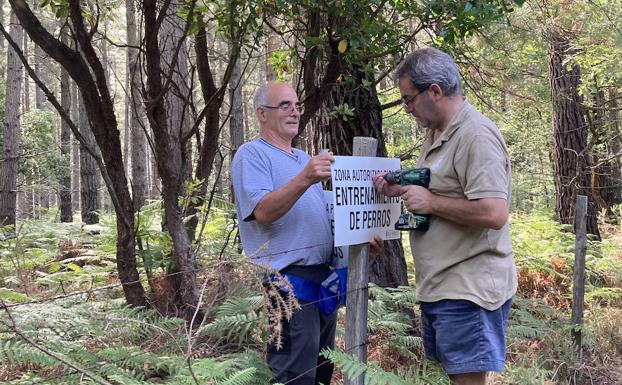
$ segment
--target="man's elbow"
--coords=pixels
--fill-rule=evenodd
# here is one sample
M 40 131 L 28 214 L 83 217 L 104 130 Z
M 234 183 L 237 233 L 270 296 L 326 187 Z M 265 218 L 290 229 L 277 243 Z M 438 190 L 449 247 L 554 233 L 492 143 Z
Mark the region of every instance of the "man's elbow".
M 495 230 L 499 230 L 504 227 L 507 222 L 508 222 L 509 216 L 507 204 L 505 200 L 496 199 L 488 202 L 487 228 L 488 227 Z
M 274 216 L 274 212 L 271 212 L 262 206 L 260 202 L 255 208 L 253 212 L 253 217 L 256 222 L 262 225 L 270 225 L 279 218 Z
M 495 230 L 499 230 L 503 228 L 507 222 L 508 220 L 508 216 L 506 215 L 495 215 L 494 217 L 490 218 L 490 222 L 488 227 Z
M 254 215 L 255 221 L 262 225 L 270 225 L 273 221 L 273 219 L 271 218 L 265 213 L 261 210 L 256 210 L 254 211 Z

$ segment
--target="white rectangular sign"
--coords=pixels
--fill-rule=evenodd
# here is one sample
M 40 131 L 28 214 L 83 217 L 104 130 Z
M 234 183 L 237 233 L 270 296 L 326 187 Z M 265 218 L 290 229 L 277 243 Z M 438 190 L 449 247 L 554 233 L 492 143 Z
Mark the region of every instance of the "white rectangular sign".
M 377 173 L 398 170 L 401 162 L 396 158 L 335 156 L 335 161 L 331 166 L 332 177 L 335 237 L 335 246 L 351 245 L 369 242 L 377 234 L 383 239 L 400 239 L 400 232 L 393 228 L 398 219 L 400 214 L 400 197 L 387 197 L 377 192 L 373 185 L 372 177 Z
M 332 191 L 324 191 L 324 197 L 326 210 L 333 237 L 335 235 L 334 220 L 334 207 L 333 196 Z M 336 268 L 343 268 L 348 266 L 348 257 L 349 251 L 347 246 L 342 247 L 335 247 L 334 250 L 335 255 L 333 256 L 337 259 L 334 260 L 332 265 Z

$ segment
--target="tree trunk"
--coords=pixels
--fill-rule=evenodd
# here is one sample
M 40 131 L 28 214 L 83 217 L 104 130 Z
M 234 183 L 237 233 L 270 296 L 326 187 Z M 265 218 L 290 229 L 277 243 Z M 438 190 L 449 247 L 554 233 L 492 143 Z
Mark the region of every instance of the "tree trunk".
M 192 248 L 190 239 L 183 225 L 181 211 L 178 198 L 183 194 L 184 173 L 187 168 L 184 148 L 181 139 L 180 127 L 169 127 L 169 119 L 163 98 L 167 90 L 164 89 L 162 76 L 163 72 L 160 50 L 158 42 L 157 0 L 143 0 L 143 7 L 145 19 L 145 57 L 146 61 L 147 93 L 144 99 L 148 118 L 153 134 L 153 138 L 158 169 L 162 182 L 162 196 L 164 208 L 164 217 L 165 227 L 171 236 L 173 244 L 173 272 L 177 274 L 173 278 L 176 300 L 180 310 L 186 319 L 191 319 L 197 306 L 199 293 L 196 281 L 196 256 Z M 176 46 L 178 41 L 174 40 L 172 44 Z
M 22 113 L 30 112 L 30 92 L 29 77 L 24 73 L 23 97 L 23 104 Z M 28 39 L 29 41 L 27 34 L 23 34 L 23 50 L 24 56 L 28 58 L 29 54 Z
M 35 71 L 37 75 L 45 84 L 49 84 L 48 75 L 48 71 L 46 68 L 46 62 L 49 58 L 46 54 L 38 45 L 34 45 L 35 65 Z M 46 101 L 46 97 L 44 93 L 40 88 L 41 87 L 36 87 L 35 94 L 35 104 L 36 108 L 40 110 L 44 108 Z
M 80 52 L 65 45 L 45 30 L 24 0 L 10 0 L 11 5 L 31 39 L 64 68 L 74 80 L 81 91 L 84 104 L 99 150 L 97 155 L 101 157 L 100 168 L 115 208 L 117 232 L 116 255 L 118 273 L 127 301 L 132 305 L 147 306 L 144 290 L 140 282 L 134 252 L 134 213 L 125 172 L 123 165 L 120 139 L 111 96 L 106 81 L 105 72 L 92 44 L 91 36 L 85 27 L 82 10 L 78 0 L 69 0 L 69 12 L 72 29 L 80 47 Z M 55 101 L 56 110 L 62 111 L 62 107 Z
M 84 224 L 94 224 L 99 223 L 99 215 L 101 208 L 101 204 L 99 191 L 100 185 L 100 178 L 97 169 L 96 161 L 86 150 L 82 146 L 79 153 L 80 173 L 80 197 L 81 219 Z M 94 147 L 96 143 L 92 132 L 89 125 L 88 118 L 80 94 L 78 97 L 78 113 L 79 117 L 78 124 L 81 133 L 89 146 Z
M 131 140 L 131 166 L 132 170 L 131 174 L 132 194 L 135 210 L 139 211 L 144 204 L 148 193 L 147 164 L 148 160 L 147 151 L 147 139 L 142 116 L 143 112 L 142 101 L 140 93 L 141 83 L 141 74 L 138 59 L 138 51 L 139 40 L 137 34 L 135 10 L 134 0 L 126 0 L 127 40 L 128 47 L 127 54 L 127 69 L 129 80 L 129 92 L 126 97 L 126 103 L 128 106 L 126 119 L 129 123 L 129 129 Z
M 620 116 L 618 106 L 618 99 L 620 96 L 616 87 L 611 87 L 609 94 L 609 102 L 607 105 L 609 111 L 608 124 L 611 139 L 608 142 L 609 146 L 608 147 L 610 156 L 615 158 L 612 160 L 613 166 L 611 170 L 612 190 L 610 205 L 613 205 L 622 203 L 622 174 L 621 170 L 622 166 L 619 156 L 622 150 L 620 134 Z
M 71 141 L 72 162 L 71 160 L 71 180 L 72 202 L 72 211 L 81 211 L 80 206 L 81 201 L 80 196 L 80 145 L 78 139 L 72 136 Z M 77 87 L 72 82 L 71 93 L 72 98 L 71 105 L 71 117 L 74 122 L 79 122 L 80 118 L 79 103 L 80 96 Z
M 244 114 L 242 72 L 239 58 L 234 66 L 229 86 L 229 97 L 231 108 L 231 114 L 229 124 L 230 142 L 230 161 L 232 160 L 237 150 L 245 141 Z M 230 187 L 230 199 L 233 203 L 234 195 Z
M 190 77 L 187 60 L 188 54 L 184 33 L 185 21 L 176 14 L 177 5 L 171 4 L 169 16 L 163 19 L 159 33 L 159 40 L 162 68 L 165 74 L 170 73 L 172 67 L 174 67 L 169 88 L 165 92 L 165 105 L 169 129 L 178 134 L 180 138 L 189 132 L 192 126 L 190 112 L 192 93 L 188 84 Z M 191 178 L 192 170 L 191 151 L 187 141 L 180 142 L 183 147 L 183 164 L 185 168 L 183 176 L 186 180 Z
M 61 174 L 59 181 L 60 222 L 73 222 L 71 187 L 71 138 L 70 129 L 68 123 L 63 120 L 61 122 L 60 141 L 61 163 L 62 163 Z M 66 113 L 70 115 L 71 105 L 71 97 L 69 75 L 65 69 L 61 68 L 60 84 L 61 94 L 61 106 Z M 63 29 L 61 32 L 61 41 L 68 45 L 69 38 L 67 35 L 69 29 Z
M 605 102 L 605 92 L 598 89 L 594 96 L 594 113 L 587 114 L 590 124 L 590 130 L 592 134 L 592 139 L 589 147 L 592 152 L 592 178 L 591 180 L 592 194 L 596 202 L 598 212 L 605 212 L 608 218 L 612 218 L 615 214 L 612 209 L 615 204 L 619 203 L 620 193 L 620 163 L 616 156 L 619 150 L 619 140 L 615 136 L 615 130 L 613 126 L 609 127 L 607 120 L 608 119 Z
M 588 161 L 587 146 L 587 125 L 585 119 L 584 110 L 578 90 L 580 82 L 580 65 L 573 65 L 571 69 L 567 69 L 566 59 L 573 53 L 570 42 L 567 37 L 555 32 L 551 32 L 549 44 L 549 73 L 551 89 L 553 113 L 553 125 L 555 141 L 555 179 L 556 201 L 555 213 L 561 223 L 570 224 L 574 223 L 574 208 L 577 194 L 588 196 L 588 210 L 587 231 L 599 237 L 596 215 L 596 204 L 591 192 L 590 170 Z
M 5 119 L 3 139 L 4 143 L 2 164 L 0 168 L 0 227 L 9 225 L 16 226 L 16 197 L 19 154 L 19 144 L 21 140 L 20 109 L 20 104 L 22 81 L 23 76 L 22 63 L 13 48 L 9 47 L 7 51 L 7 75 L 5 101 Z M 23 30 L 15 13 L 10 12 L 10 34 L 13 40 L 21 47 L 23 40 Z
M 273 66 L 270 62 L 273 55 L 277 52 L 280 47 L 280 38 L 277 33 L 272 30 L 268 28 L 268 33 L 264 43 L 264 65 L 266 82 L 272 82 L 278 80 L 278 75 Z M 279 20 L 275 17 L 270 17 L 270 24 L 273 26 L 278 26 Z

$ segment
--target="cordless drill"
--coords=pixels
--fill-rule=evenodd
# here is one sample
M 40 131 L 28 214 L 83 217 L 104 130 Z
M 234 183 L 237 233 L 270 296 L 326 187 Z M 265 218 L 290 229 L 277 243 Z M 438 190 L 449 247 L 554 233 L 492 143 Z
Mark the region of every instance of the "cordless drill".
M 389 172 L 384 175 L 384 179 L 391 184 L 399 184 L 403 186 L 416 185 L 428 188 L 430 181 L 430 168 L 410 168 Z M 395 225 L 395 229 L 405 231 L 409 230 L 424 231 L 428 230 L 430 221 L 430 215 L 424 215 L 407 212 L 401 214 L 398 221 Z

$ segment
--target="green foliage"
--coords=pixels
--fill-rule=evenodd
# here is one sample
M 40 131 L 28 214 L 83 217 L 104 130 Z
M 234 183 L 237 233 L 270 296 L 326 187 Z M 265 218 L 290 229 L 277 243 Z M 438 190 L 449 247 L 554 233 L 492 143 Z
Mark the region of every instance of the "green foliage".
M 200 30 L 210 26 L 215 26 L 219 37 L 233 44 L 232 48 L 230 53 L 239 52 L 246 48 L 249 52 L 258 49 L 258 39 L 264 35 L 263 29 L 260 28 L 261 18 L 254 1 L 243 0 L 221 1 L 199 2 L 194 3 L 189 1 L 182 2 L 181 6 L 176 11 L 177 15 L 186 21 L 190 16 L 192 10 L 192 19 L 190 23 L 189 33 L 193 35 L 198 33 Z
M 366 364 L 359 361 L 355 356 L 346 354 L 346 353 L 333 350 L 324 350 L 321 354 L 325 357 L 333 362 L 335 366 L 342 370 L 345 376 L 352 378 L 358 377 L 360 375 L 364 375 L 364 383 L 368 385 L 422 385 L 432 383 L 440 385 L 449 384 L 449 379 L 437 370 L 429 372 L 436 374 L 432 376 L 425 375 L 421 376 L 411 371 L 404 372 L 404 375 L 398 375 L 394 373 L 385 371 L 377 363 L 371 362 Z
M 329 112 L 328 115 L 332 117 L 340 117 L 343 121 L 347 121 L 351 119 L 355 116 L 355 112 L 353 108 L 348 105 L 347 103 L 344 103 L 334 107 L 333 111 Z
M 258 342 L 259 329 L 261 322 L 265 322 L 262 318 L 260 313 L 263 305 L 263 296 L 253 295 L 249 297 L 230 298 L 220 305 L 210 310 L 215 318 L 197 331 L 197 335 L 204 334 L 217 337 L 224 337 L 229 341 L 236 341 L 238 345 Z
M 64 300 L 55 302 L 12 309 L 12 315 L 21 332 L 31 340 L 44 345 L 47 350 L 80 368 L 95 374 L 99 378 L 122 384 L 145 384 L 157 380 L 163 383 L 178 384 L 195 384 L 188 367 L 189 361 L 195 377 L 202 383 L 215 383 L 225 385 L 258 385 L 267 383 L 269 371 L 260 355 L 250 351 L 214 358 L 186 359 L 183 323 L 179 318 L 164 317 L 153 311 L 128 307 L 118 300 L 98 300 L 94 302 L 81 302 L 74 300 Z M 54 358 L 10 333 L 0 334 L 0 360 L 3 364 L 28 368 L 18 377 L 5 383 L 18 384 L 37 378 L 46 378 L 45 382 L 51 384 L 78 384 L 82 375 L 67 367 Z M 11 324 L 6 315 L 1 314 L 0 322 Z M 159 339 L 164 343 L 151 344 L 151 341 Z M 51 369 L 55 369 L 49 377 L 44 374 Z
M 291 80 L 293 73 L 293 68 L 295 65 L 295 57 L 292 51 L 287 49 L 277 49 L 268 59 L 268 63 L 276 73 L 280 81 L 287 81 Z
M 159 270 L 170 274 L 172 267 L 172 261 L 170 257 L 173 247 L 171 238 L 169 233 L 162 230 L 161 221 L 163 214 L 162 201 L 158 200 L 145 205 L 141 208 L 140 212 L 136 214 L 136 236 L 138 240 L 136 254 L 141 258 L 144 269 L 149 274 Z
M 26 302 L 27 301 L 31 299 L 28 296 L 9 288 L 0 287 L 0 300 L 4 301 L 8 303 Z
M 463 39 L 492 21 L 500 18 L 506 14 L 513 12 L 515 6 L 521 6 L 526 0 L 506 1 L 483 1 L 463 0 L 459 1 L 443 0 L 437 0 L 427 3 L 423 17 L 424 22 L 435 25 L 435 30 L 437 35 L 435 41 L 437 45 L 450 47 L 455 45 Z
M 69 175 L 69 160 L 61 155 L 57 148 L 56 135 L 55 115 L 50 110 L 42 110 L 35 109 L 25 112 L 22 116 L 22 134 L 20 146 L 20 158 L 18 172 L 27 178 L 28 184 L 34 188 L 39 188 L 43 187 L 50 188 L 58 185 L 58 178 L 63 175 Z

